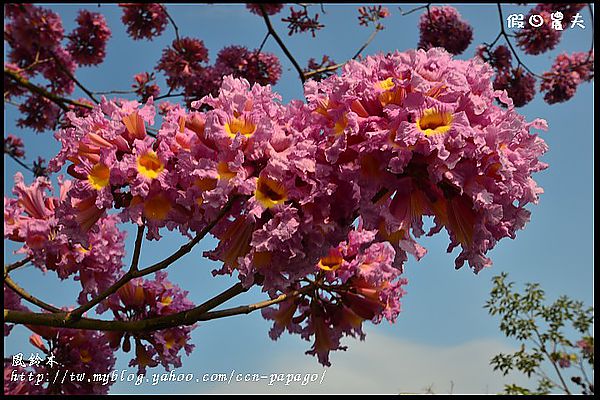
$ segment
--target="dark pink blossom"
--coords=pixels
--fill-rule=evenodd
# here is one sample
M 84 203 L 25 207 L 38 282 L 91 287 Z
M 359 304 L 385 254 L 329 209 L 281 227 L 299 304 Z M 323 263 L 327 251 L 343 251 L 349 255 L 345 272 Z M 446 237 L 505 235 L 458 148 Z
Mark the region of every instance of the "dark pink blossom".
M 22 139 L 13 135 L 9 134 L 8 136 L 4 138 L 4 153 L 12 156 L 18 158 L 25 158 L 24 145 Z
M 267 15 L 274 15 L 280 12 L 284 5 L 279 3 L 246 3 L 247 9 L 252 13 L 257 15 L 262 16 L 261 6 L 263 7 Z
M 103 15 L 99 13 L 93 13 L 86 10 L 80 10 L 77 19 L 78 26 L 69 36 L 69 42 L 67 49 L 72 55 L 75 61 L 81 65 L 96 65 L 102 62 L 106 55 L 106 44 L 111 35 L 111 32 Z
M 160 87 L 155 83 L 151 83 L 155 80 L 154 73 L 145 72 L 134 75 L 135 82 L 132 86 L 138 96 L 140 96 L 143 102 L 147 101 L 151 97 L 157 97 L 160 93 Z
M 179 40 L 175 39 L 170 47 L 165 48 L 156 69 L 163 72 L 167 77 L 167 84 L 172 88 L 177 88 L 184 87 L 197 76 L 201 75 L 206 66 L 205 62 L 208 62 L 208 52 L 202 41 L 194 38 L 184 37 Z
M 390 13 L 387 7 L 382 7 L 380 4 L 379 6 L 359 7 L 358 9 L 359 15 L 358 19 L 360 25 L 368 26 L 372 23 L 376 23 L 376 29 L 380 30 L 384 28 L 382 24 L 378 21 L 387 17 L 391 14 Z
M 467 22 L 463 20 L 458 12 L 455 8 L 448 6 L 432 7 L 426 12 L 421 15 L 419 24 L 420 36 L 418 47 L 426 50 L 435 47 L 441 47 L 455 55 L 460 54 L 466 50 L 473 38 L 472 28 Z
M 58 106 L 46 98 L 36 94 L 31 94 L 19 107 L 20 112 L 24 115 L 17 120 L 17 126 L 22 127 L 29 127 L 38 132 L 42 132 L 46 130 L 51 129 L 55 126 L 58 121 L 58 116 L 60 110 Z
M 335 61 L 328 56 L 324 54 L 320 62 L 318 62 L 313 58 L 308 59 L 308 65 L 306 69 L 304 69 L 304 73 L 306 73 L 323 69 L 336 65 Z M 320 72 L 311 75 L 310 78 L 314 80 L 319 81 L 336 73 L 334 69 Z
M 593 53 L 577 52 L 570 55 L 565 53 L 558 55 L 554 62 L 550 71 L 543 74 L 543 79 L 541 85 L 540 91 L 545 92 L 544 99 L 548 104 L 553 104 L 566 101 L 575 95 L 578 85 L 583 82 L 591 80 L 593 77 L 594 60 Z
M 292 7 L 290 7 L 290 14 L 287 18 L 282 18 L 282 21 L 288 23 L 289 34 L 290 36 L 296 33 L 302 33 L 308 31 L 310 31 L 313 37 L 315 37 L 315 31 L 322 29 L 325 25 L 320 24 L 318 20 L 319 14 L 317 13 L 313 18 L 308 15 L 307 7 L 303 7 L 303 9 L 297 11 Z
M 120 3 L 119 6 L 123 8 L 122 22 L 127 26 L 127 32 L 134 40 L 145 39 L 153 40 L 153 38 L 161 35 L 165 29 L 168 22 L 168 17 L 162 5 L 158 3 Z

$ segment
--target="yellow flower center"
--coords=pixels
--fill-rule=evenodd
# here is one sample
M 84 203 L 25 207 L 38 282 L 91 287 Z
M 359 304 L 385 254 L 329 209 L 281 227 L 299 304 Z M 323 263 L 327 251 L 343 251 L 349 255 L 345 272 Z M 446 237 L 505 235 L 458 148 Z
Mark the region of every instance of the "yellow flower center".
M 254 133 L 256 129 L 256 125 L 247 119 L 243 117 L 235 117 L 225 124 L 225 130 L 231 138 L 235 138 L 238 133 L 246 137 L 250 136 Z
M 80 358 L 82 362 L 87 363 L 91 361 L 92 360 L 92 356 L 88 350 L 84 349 L 80 351 Z
M 321 258 L 318 264 L 319 268 L 326 271 L 334 271 L 341 267 L 342 261 L 343 263 L 343 258 L 338 254 L 330 254 Z
M 236 172 L 231 171 L 229 167 L 227 162 L 223 161 L 222 161 L 218 163 L 217 168 L 218 178 L 228 180 L 236 176 Z
M 171 304 L 173 300 L 174 299 L 170 296 L 166 296 L 168 297 L 164 297 L 161 299 L 161 303 L 165 306 L 167 306 Z
M 155 152 L 150 150 L 138 157 L 137 162 L 137 166 L 138 172 L 148 179 L 153 179 L 157 178 L 164 169 L 164 165 L 160 160 Z
M 338 136 L 342 134 L 346 128 L 348 124 L 348 120 L 345 112 L 336 122 L 333 129 L 336 136 Z
M 271 208 L 279 204 L 283 203 L 287 200 L 287 196 L 286 191 L 282 184 L 272 179 L 260 176 L 257 182 L 257 187 L 255 192 L 255 196 L 258 201 L 266 208 Z
M 394 88 L 395 85 L 392 77 L 390 77 L 385 80 L 377 82 L 376 85 L 376 87 L 382 90 L 386 91 L 391 89 Z
M 164 220 L 172 207 L 170 202 L 162 192 L 145 201 L 143 210 L 144 216 L 150 220 Z
M 110 173 L 110 169 L 103 164 L 99 163 L 93 166 L 88 175 L 88 182 L 93 188 L 97 190 L 101 190 L 109 184 Z
M 428 137 L 447 133 L 450 129 L 453 118 L 451 113 L 439 110 L 435 108 L 431 108 L 424 111 L 423 115 L 416 122 L 418 129 Z

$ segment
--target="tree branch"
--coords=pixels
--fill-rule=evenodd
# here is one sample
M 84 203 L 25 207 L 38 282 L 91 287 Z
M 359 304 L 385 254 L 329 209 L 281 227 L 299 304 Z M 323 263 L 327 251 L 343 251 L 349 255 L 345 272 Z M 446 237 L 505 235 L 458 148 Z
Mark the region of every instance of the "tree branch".
M 58 96 L 54 94 L 49 92 L 43 88 L 31 83 L 30 81 L 15 72 L 5 68 L 4 73 L 16 83 L 21 86 L 29 90 L 34 93 L 38 94 L 48 99 L 58 105 L 62 110 L 66 112 L 70 111 L 66 104 L 76 105 L 77 106 L 92 109 L 93 106 L 81 102 Z
M 191 251 L 194 246 L 202 240 L 227 213 L 231 208 L 233 204 L 240 197 L 233 197 L 221 210 L 215 219 L 211 222 L 190 241 L 181 247 L 174 253 L 160 262 L 141 270 L 135 270 L 131 269 L 116 282 L 100 294 L 85 304 L 67 314 L 65 320 L 76 320 L 80 318 L 82 314 L 90 309 L 114 293 L 134 278 L 145 276 L 166 268 L 183 256 Z
M 349 60 L 342 63 L 331 66 L 325 67 L 315 70 L 304 73 L 305 79 L 315 75 L 323 72 L 334 71 L 348 63 L 351 60 Z M 357 59 L 360 55 L 368 46 L 373 40 L 377 34 L 380 29 L 376 28 L 371 34 L 367 40 L 357 51 L 351 59 L 352 60 Z
M 99 101 L 94 97 L 93 93 L 89 90 L 82 84 L 79 81 L 62 63 L 56 56 L 56 55 L 52 53 L 54 60 L 61 70 L 88 96 L 94 103 L 99 104 Z
M 24 265 L 25 265 L 32 260 L 32 256 L 29 256 L 21 260 L 8 265 L 4 267 L 4 277 L 7 277 L 10 272 Z
M 302 69 L 291 53 L 287 48 L 280 37 L 275 30 L 272 25 L 269 17 L 265 10 L 263 3 L 259 3 L 263 18 L 267 27 L 269 34 L 275 39 L 279 46 L 290 61 L 296 70 L 300 78 L 302 83 L 304 83 L 306 79 L 304 73 Z
M 277 298 L 256 303 L 212 312 L 206 311 L 219 305 L 235 296 L 249 290 L 238 283 L 207 302 L 195 308 L 170 315 L 141 320 L 125 321 L 112 321 L 84 318 L 75 321 L 65 319 L 66 313 L 34 313 L 4 309 L 4 321 L 10 323 L 80 329 L 91 330 L 131 332 L 152 331 L 186 325 L 191 325 L 197 322 L 210 320 L 248 313 L 276 304 L 305 293 L 313 289 L 310 285 L 279 296 Z
M 173 27 L 175 31 L 176 40 L 178 41 L 180 40 L 178 27 L 174 20 L 168 12 L 165 6 L 161 4 L 159 4 L 162 9 L 169 20 L 173 26 Z
M 132 260 L 131 266 L 130 267 L 130 271 L 137 271 L 138 267 L 139 259 L 141 251 L 141 246 L 143 239 L 143 235 L 145 227 L 145 224 L 141 224 L 143 225 L 138 226 L 136 238 Z
M 48 304 L 27 292 L 12 280 L 8 274 L 5 274 L 4 281 L 5 284 L 18 295 L 25 300 L 41 308 L 53 313 L 57 313 L 63 311 L 59 309 L 49 304 Z

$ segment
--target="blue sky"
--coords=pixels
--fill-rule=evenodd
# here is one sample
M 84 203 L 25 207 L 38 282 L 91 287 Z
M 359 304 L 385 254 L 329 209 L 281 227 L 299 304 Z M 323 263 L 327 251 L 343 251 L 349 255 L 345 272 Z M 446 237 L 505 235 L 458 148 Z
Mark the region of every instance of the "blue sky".
M 503 240 L 489 253 L 495 265 L 475 275 L 467 268 L 455 271 L 453 267 L 457 253 L 446 254 L 448 238 L 444 231 L 432 238 L 420 239 L 429 252 L 420 262 L 409 261 L 405 269 L 409 282 L 403 302 L 403 310 L 396 324 L 366 325 L 366 343 L 346 339 L 349 351 L 331 354 L 332 367 L 327 370 L 323 385 L 275 387 L 264 384 L 164 384 L 135 387 L 128 382 L 115 384 L 110 393 L 278 392 L 283 391 L 396 393 L 402 391 L 422 392 L 431 385 L 436 392 L 448 392 L 453 381 L 453 392 L 498 392 L 505 381 L 487 365 L 492 354 L 515 347 L 514 342 L 505 339 L 497 328 L 499 322 L 482 308 L 491 288 L 491 277 L 505 271 L 517 283 L 539 282 L 551 300 L 562 294 L 593 304 L 593 84 L 582 84 L 571 102 L 549 106 L 538 96 L 520 111 L 529 121 L 539 117 L 548 120 L 549 131 L 541 134 L 551 150 L 542 159 L 551 166 L 534 177 L 545 190 L 538 206 L 530 206 L 532 220 L 515 240 Z M 193 333 L 196 348 L 190 357 L 183 357 L 183 366 L 176 373 L 253 372 L 266 374 L 301 372 L 322 374 L 323 369 L 313 357 L 303 355 L 311 345 L 296 336 L 284 335 L 278 342 L 272 342 L 267 335 L 270 324 L 255 314 L 202 323 Z M 73 28 L 77 10 L 83 8 L 103 12 L 114 35 L 108 43 L 106 62 L 97 67 L 79 68 L 76 76 L 93 91 L 130 88 L 134 74 L 152 70 L 160 56 L 160 51 L 175 38 L 172 27 L 154 41 L 132 41 L 120 21 L 121 11 L 116 5 L 51 5 L 62 17 L 66 33 Z M 214 5 L 168 5 L 169 11 L 178 24 L 181 36 L 198 37 L 204 41 L 212 61 L 222 47 L 233 44 L 257 48 L 266 32 L 262 19 L 246 11 L 244 4 Z M 311 56 L 319 60 L 324 53 L 339 63 L 351 57 L 372 31 L 357 24 L 357 5 L 325 4 L 325 15 L 313 5 L 326 27 L 313 38 L 309 33 L 289 37 L 281 16 L 273 18 L 275 27 L 302 67 Z M 214 247 L 215 241 L 208 239 L 168 270 L 170 279 L 189 291 L 191 300 L 199 303 L 231 285 L 236 278 L 212 278 L 210 272 L 216 264 L 201 258 L 202 251 Z M 385 27 L 363 54 L 412 49 L 418 42 L 417 24 L 421 11 L 402 17 L 397 5 L 387 4 L 392 16 L 384 21 Z M 30 267 L 14 273 L 15 280 L 34 294 L 58 306 L 74 304 L 79 288 L 73 281 L 59 282 L 51 272 L 46 276 Z M 470 47 L 457 58 L 465 59 L 473 56 L 476 45 L 493 40 L 500 29 L 495 4 L 455 6 L 474 29 L 474 39 Z M 538 73 L 548 70 L 556 55 L 563 52 L 587 51 L 591 38 L 591 21 L 586 9 L 582 11 L 586 29 L 566 29 L 559 47 L 538 57 L 522 56 L 528 67 Z M 13 106 L 5 105 L 5 132 L 21 135 L 25 143 L 28 162 L 41 155 L 50 160 L 60 149 L 50 133 L 39 134 L 15 127 L 17 115 Z M 282 95 L 284 102 L 303 97 L 301 85 L 296 73 L 272 38 L 263 49 L 280 57 L 284 74 L 274 89 Z M 144 243 L 141 266 L 161 259 L 185 242 L 184 237 L 166 232 L 164 241 Z M 17 352 L 30 353 L 33 348 L 26 342 L 30 331 L 18 326 L 5 342 L 5 355 Z M 5 194 L 10 192 L 14 173 L 20 169 L 12 160 L 5 158 Z M 256 290 L 227 303 L 232 306 L 265 298 Z M 513 12 L 527 13 L 528 7 L 504 5 L 505 16 Z M 14 261 L 14 245 L 6 243 L 4 262 Z M 116 369 L 126 369 L 130 355 L 119 354 Z M 134 230 L 128 225 L 127 250 L 132 248 Z M 403 11 L 415 5 L 402 4 Z M 158 79 L 164 94 L 164 80 Z M 73 97 L 85 97 L 78 91 Z M 149 372 L 164 372 L 159 368 Z

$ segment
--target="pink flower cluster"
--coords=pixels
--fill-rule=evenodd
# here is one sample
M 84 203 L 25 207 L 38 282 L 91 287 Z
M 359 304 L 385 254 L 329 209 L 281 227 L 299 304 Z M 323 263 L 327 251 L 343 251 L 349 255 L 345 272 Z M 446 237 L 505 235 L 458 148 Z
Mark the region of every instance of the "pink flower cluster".
M 318 22 L 319 14 L 317 13 L 312 17 L 309 16 L 308 11 L 306 5 L 300 10 L 296 10 L 292 7 L 290 7 L 290 13 L 288 17 L 282 19 L 283 22 L 287 22 L 289 31 L 288 33 L 290 36 L 297 33 L 301 33 L 310 31 L 314 39 L 316 32 L 325 26 Z
M 4 149 L 4 154 L 8 154 L 13 157 L 20 158 L 24 158 L 25 154 L 23 142 L 21 138 L 9 134 L 8 136 L 3 139 Z
M 88 296 L 95 296 L 116 281 L 122 266 L 125 234 L 116 227 L 118 221 L 115 216 L 104 216 L 98 212 L 93 218 L 101 219 L 95 230 L 89 230 L 79 243 L 74 242 L 69 227 L 68 218 L 74 218 L 73 225 L 84 222 L 80 217 L 68 216 L 62 218 L 63 208 L 67 208 L 70 189 L 78 189 L 72 186 L 73 181 L 64 181 L 59 177 L 60 191 L 59 197 L 51 197 L 46 193 L 53 188 L 48 178 L 39 177 L 30 185 L 26 187 L 22 173 L 15 174 L 14 200 L 5 197 L 4 220 L 4 237 L 16 242 L 23 243 L 23 247 L 16 252 L 32 256 L 32 263 L 43 270 L 53 270 L 62 280 L 74 275 L 83 287 L 78 300 L 82 304 L 88 300 Z M 68 211 L 75 209 L 84 213 L 82 202 L 74 205 L 68 204 Z
M 26 359 L 24 365 L 14 366 L 5 359 L 4 370 L 4 395 L 60 395 L 107 394 L 109 389 L 113 382 L 106 384 L 92 380 L 93 374 L 109 374 L 114 368 L 115 358 L 105 333 L 96 331 L 44 327 L 40 326 L 27 326 L 35 333 L 30 336 L 29 341 L 37 350 L 37 355 L 41 350 L 42 357 L 33 365 Z M 59 374 L 67 372 L 86 377 L 86 379 L 68 379 L 55 381 L 51 378 Z M 32 381 L 27 378 L 31 372 L 35 376 L 44 376 L 45 380 L 41 382 Z M 25 380 L 17 380 L 11 379 L 11 375 L 25 373 Z
M 190 237 L 208 227 L 219 244 L 204 255 L 221 264 L 212 274 L 235 274 L 246 287 L 257 283 L 271 298 L 298 290 L 299 294 L 263 315 L 275 321 L 272 338 L 286 329 L 315 342 L 310 352 L 327 366 L 329 351 L 342 348 L 338 340 L 345 335 L 363 337 L 362 321 L 394 320 L 399 312 L 404 280 L 400 276 L 409 254 L 420 260 L 427 251 L 416 241 L 424 234 L 423 217 L 434 217 L 429 236 L 445 228 L 451 238 L 448 252 L 460 245 L 456 268 L 467 262 L 476 273 L 492 263 L 486 256 L 499 240 L 516 235 L 529 219 L 528 203 L 537 203 L 541 190 L 531 176 L 546 167 L 539 159 L 548 147 L 531 129 L 546 129 L 545 121 L 526 122 L 516 111 L 507 93 L 492 88 L 493 68 L 477 59 L 458 61 L 441 48 L 367 57 L 344 65 L 342 75 L 305 83 L 306 104 L 297 100 L 286 104 L 269 88 L 227 75 L 218 93 L 193 102 L 190 110 L 168 103 L 155 139 L 147 134 L 147 127 L 154 125 L 155 107 L 152 98 L 145 103 L 104 100 L 85 116 L 68 113 L 70 126 L 55 133 L 63 148 L 48 166 L 54 173 L 68 163 L 67 171 L 75 180 L 63 183 L 60 198 L 49 198 L 43 194 L 50 182 L 40 179 L 28 188 L 18 177 L 15 200 L 5 200 L 5 236 L 22 242 L 36 264 L 47 263 L 56 248 L 80 261 L 96 247 L 105 248 L 101 276 L 120 267 L 120 240 L 106 240 L 104 245 L 95 243 L 116 232 L 110 228 L 111 218 L 147 225 L 147 239 L 160 239 L 160 229 L 177 230 Z M 155 281 L 137 280 L 104 305 L 123 319 L 161 315 L 189 308 L 184 294 L 160 273 Z M 153 333 L 147 346 L 136 340 L 137 366 L 178 365 L 177 351 L 187 346 L 189 329 L 182 327 Z M 67 257 L 48 266 L 66 277 L 74 273 Z M 92 294 L 95 286 L 84 286 L 83 297 Z M 122 347 L 130 347 L 129 336 L 123 335 Z M 494 104 L 497 99 L 509 106 L 505 109 Z M 216 221 L 224 207 L 229 207 L 225 216 Z M 71 240 L 62 242 L 63 233 Z M 309 292 L 303 284 L 314 286 Z
M 257 50 L 250 50 L 242 46 L 229 46 L 222 49 L 218 54 L 214 65 L 208 66 L 208 53 L 201 40 L 185 38 L 179 41 L 175 40 L 172 46 L 163 51 L 163 55 L 156 69 L 165 73 L 168 85 L 172 90 L 182 88 L 187 99 L 198 99 L 210 94 L 216 95 L 224 76 L 229 75 L 246 79 L 252 84 L 257 83 L 262 85 L 275 84 L 281 75 L 282 70 L 279 60 L 274 54 L 261 52 Z
M 164 7 L 158 3 L 120 3 L 119 5 L 123 10 L 122 21 L 127 27 L 127 33 L 135 40 L 146 39 L 151 40 L 155 37 L 160 36 L 164 31 L 168 22 L 168 17 Z
M 320 290 L 279 304 L 277 308 L 262 309 L 263 318 L 275 321 L 269 335 L 273 340 L 277 340 L 283 331 L 300 334 L 304 339 L 309 340 L 314 337 L 313 347 L 306 353 L 317 356 L 321 364 L 330 366 L 329 353 L 333 350 L 343 350 L 347 348 L 340 345 L 340 339 L 344 336 L 358 337 L 363 340 L 365 335 L 362 329 L 362 323 L 367 320 L 377 324 L 384 318 L 393 323 L 400 312 L 400 298 L 404 293 L 401 286 L 407 283 L 407 279 L 399 278 L 401 270 L 393 266 L 395 251 L 389 242 L 376 242 L 377 231 L 366 231 L 359 225 L 358 229 L 349 232 L 347 240 L 328 250 L 315 266 L 313 271 L 319 283 Z
M 80 10 L 77 19 L 78 26 L 69 37 L 70 44 L 66 47 L 76 62 L 81 65 L 96 65 L 102 63 L 106 55 L 106 44 L 111 35 L 111 32 L 106 23 L 104 16 L 99 13 L 93 13 L 86 10 Z
M 77 19 L 78 26 L 71 34 L 67 35 L 68 41 L 63 47 L 62 41 L 65 37 L 61 19 L 57 14 L 47 9 L 28 4 L 6 4 L 5 40 L 10 49 L 8 56 L 9 63 L 5 63 L 5 68 L 17 73 L 23 78 L 29 80 L 40 75 L 46 80 L 45 89 L 56 95 L 67 95 L 74 91 L 75 84 L 71 76 L 75 75 L 78 65 L 94 65 L 103 61 L 107 42 L 111 34 L 103 15 L 83 10 L 79 12 Z M 17 127 L 29 127 L 39 132 L 55 128 L 61 116 L 59 106 L 41 95 L 31 92 L 19 105 L 19 110 L 23 116 L 17 120 Z M 26 92 L 5 75 L 5 88 L 8 98 L 25 96 Z
M 169 281 L 165 272 L 157 272 L 154 280 L 135 279 L 124 286 L 114 295 L 108 298 L 106 302 L 116 318 L 121 321 L 133 321 L 172 314 L 192 308 L 194 304 L 186 298 L 187 293 Z M 147 367 L 154 367 L 160 364 L 168 370 L 171 365 L 176 368 L 182 367 L 179 351 L 184 350 L 188 356 L 195 346 L 191 342 L 191 332 L 196 325 L 192 326 L 183 326 L 149 332 L 138 333 L 110 332 L 106 334 L 109 340 L 110 346 L 115 351 L 121 348 L 126 352 L 131 351 L 131 340 L 135 345 L 135 357 L 130 361 L 129 366 L 138 366 L 139 373 L 145 373 Z
M 151 97 L 156 97 L 160 94 L 160 90 L 159 86 L 155 83 L 150 84 L 150 82 L 154 82 L 155 78 L 153 73 L 144 72 L 144 73 L 135 74 L 134 78 L 135 82 L 132 86 L 135 90 L 136 94 L 141 97 L 142 101 L 147 101 Z
M 594 58 L 593 53 L 577 52 L 570 55 L 564 53 L 557 56 L 549 72 L 544 73 L 540 91 L 545 92 L 544 99 L 547 103 L 552 104 L 567 101 L 575 95 L 578 85 L 585 81 L 589 81 L 593 78 Z
M 381 5 L 377 6 L 361 7 L 358 8 L 359 16 L 359 24 L 364 26 L 368 26 L 372 23 L 375 23 L 376 29 L 380 30 L 384 28 L 382 24 L 379 21 L 389 16 L 390 13 L 387 7 L 383 7 Z
M 267 15 L 274 15 L 280 12 L 284 5 L 276 3 L 247 3 L 246 6 L 249 11 L 254 14 L 261 16 L 263 15 L 261 8 L 262 5 Z
M 471 42 L 473 38 L 472 28 L 467 22 L 462 20 L 461 16 L 455 8 L 448 6 L 443 6 L 439 7 L 432 7 L 421 15 L 419 24 L 420 36 L 418 47 L 426 50 L 435 47 L 442 47 L 452 54 L 457 55 L 465 51 Z
M 547 11 L 542 9 L 541 4 L 531 10 L 529 14 L 525 18 L 526 21 L 533 15 L 540 15 L 543 19 L 543 23 L 540 27 L 535 27 L 529 24 L 525 24 L 525 27 L 521 29 L 516 33 L 517 43 L 526 54 L 536 55 L 554 49 L 559 42 L 561 37 L 562 31 L 554 29 L 552 26 L 551 13 L 554 11 Z

